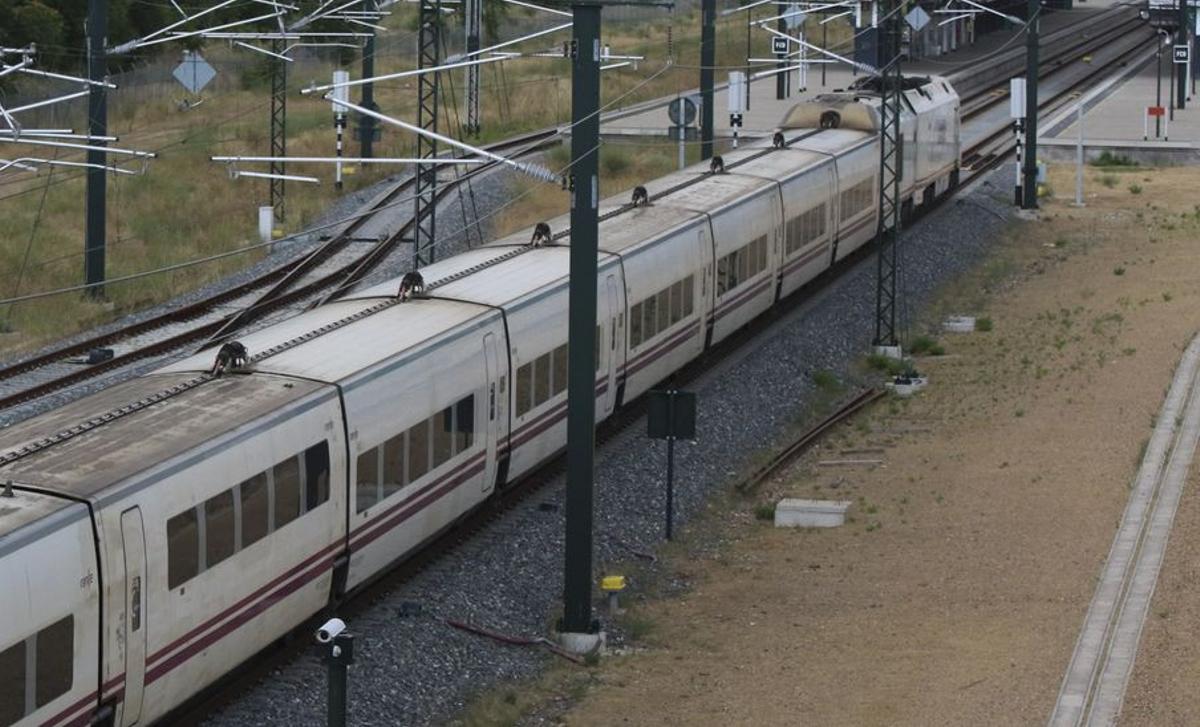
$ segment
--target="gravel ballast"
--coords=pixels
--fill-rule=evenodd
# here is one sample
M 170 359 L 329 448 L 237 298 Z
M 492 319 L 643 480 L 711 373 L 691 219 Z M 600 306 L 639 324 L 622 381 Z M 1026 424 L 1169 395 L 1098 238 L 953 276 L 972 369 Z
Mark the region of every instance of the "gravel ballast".
M 512 635 L 544 636 L 559 613 L 562 576 L 562 481 L 560 477 L 373 604 L 353 604 L 350 627 L 357 636 L 355 665 L 351 669 L 350 723 L 356 725 L 435 724 L 451 718 L 477 691 L 508 680 L 536 675 L 552 657 L 539 650 L 505 645 L 449 627 L 442 619 L 462 620 Z M 828 369 L 846 378 L 869 347 L 874 330 L 875 257 L 864 257 L 692 384 L 699 397 L 697 442 L 676 447 L 676 522 L 684 523 L 701 509 L 710 494 L 727 484 L 752 454 L 778 439 L 814 402 L 813 372 Z M 628 560 L 632 551 L 652 551 L 662 541 L 665 458 L 664 444 L 645 439 L 644 424 L 634 423 L 598 450 L 595 499 L 595 556 L 598 563 Z M 1000 171 L 903 232 L 903 281 L 908 309 L 917 312 L 939 286 L 978 263 L 1012 217 L 1008 196 L 998 185 Z M 223 727 L 273 722 L 300 725 L 325 724 L 325 668 L 314 653 L 294 660 L 211 716 L 206 723 Z

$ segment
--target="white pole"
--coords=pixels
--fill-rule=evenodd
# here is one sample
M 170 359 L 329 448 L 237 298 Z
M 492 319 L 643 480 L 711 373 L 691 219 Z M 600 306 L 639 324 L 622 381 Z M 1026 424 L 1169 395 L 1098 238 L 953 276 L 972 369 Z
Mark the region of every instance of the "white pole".
M 1077 163 L 1076 178 L 1076 193 L 1075 206 L 1084 206 L 1083 197 L 1083 169 L 1084 159 L 1083 136 L 1083 108 L 1084 104 L 1081 100 L 1077 107 L 1077 150 L 1076 159 Z

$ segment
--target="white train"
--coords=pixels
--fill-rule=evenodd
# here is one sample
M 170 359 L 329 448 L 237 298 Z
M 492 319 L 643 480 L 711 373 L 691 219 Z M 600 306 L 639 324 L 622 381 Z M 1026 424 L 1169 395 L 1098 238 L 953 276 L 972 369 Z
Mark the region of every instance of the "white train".
M 532 247 L 528 230 L 424 268 L 428 294 L 398 303 L 396 281 L 379 285 L 242 338 L 254 361 L 245 369 L 206 380 L 212 350 L 0 431 L 0 725 L 135 724 L 158 720 L 253 654 L 388 568 L 501 489 L 565 447 L 568 246 L 558 243 Z M 727 154 L 720 174 L 698 166 L 648 183 L 649 206 L 613 199 L 602 202 L 595 391 L 599 421 L 872 239 L 875 235 L 879 160 L 876 97 L 864 90 L 822 96 L 796 107 L 784 121 L 784 146 L 752 145 Z M 905 95 L 903 191 L 912 204 L 926 203 L 953 184 L 960 164 L 958 97 L 943 78 L 911 80 Z M 566 217 L 548 223 L 565 230 Z

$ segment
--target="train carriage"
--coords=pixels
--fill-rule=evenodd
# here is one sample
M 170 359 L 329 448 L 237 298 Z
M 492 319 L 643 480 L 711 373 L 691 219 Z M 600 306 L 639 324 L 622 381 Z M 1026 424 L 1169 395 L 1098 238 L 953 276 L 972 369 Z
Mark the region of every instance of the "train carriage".
M 253 362 L 200 382 L 214 362 L 214 348 L 0 432 L 0 578 L 0 727 L 112 721 L 117 726 L 153 722 L 311 615 L 378 575 L 565 446 L 569 235 L 546 240 L 533 228 L 421 269 L 426 286 L 409 299 L 393 279 L 242 337 Z M 645 183 L 649 204 L 632 205 L 625 194 L 601 202 L 595 391 L 598 422 L 873 238 L 878 222 L 878 98 L 866 87 L 801 103 L 783 122 L 784 146 L 755 143 L 726 155 L 724 172 L 698 166 Z M 943 79 L 909 79 L 905 93 L 903 199 L 927 204 L 956 180 L 959 161 L 958 98 Z M 554 233 L 570 224 L 566 215 L 549 222 Z

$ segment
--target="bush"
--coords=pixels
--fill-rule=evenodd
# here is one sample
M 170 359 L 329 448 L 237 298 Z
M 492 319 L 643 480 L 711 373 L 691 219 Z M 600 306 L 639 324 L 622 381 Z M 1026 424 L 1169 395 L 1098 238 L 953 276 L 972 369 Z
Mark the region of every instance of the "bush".
M 815 371 L 812 376 L 812 380 L 815 386 L 822 391 L 831 392 L 835 392 L 841 387 L 836 374 L 826 369 Z
M 993 320 L 989 317 L 981 317 L 976 319 L 975 331 L 988 332 L 993 330 Z
M 878 353 L 872 353 L 866 359 L 866 364 L 870 369 L 886 373 L 893 376 L 905 373 L 911 370 L 911 365 L 906 361 L 897 359 Z
M 755 506 L 754 513 L 756 519 L 766 521 L 773 521 L 775 516 L 776 503 L 762 503 Z
M 917 355 L 944 355 L 944 349 L 936 340 L 928 336 L 918 336 L 912 340 L 909 349 L 912 354 Z
M 1129 185 L 1128 190 L 1131 194 L 1136 195 L 1140 195 L 1144 189 L 1138 184 L 1134 183 L 1134 184 Z
M 1098 167 L 1135 167 L 1139 164 L 1131 158 L 1124 155 L 1114 154 L 1106 150 L 1101 153 L 1097 159 L 1091 162 L 1092 165 Z
M 1118 180 L 1114 175 L 1106 174 L 1100 177 L 1100 183 L 1107 188 L 1114 188 L 1116 185 Z

